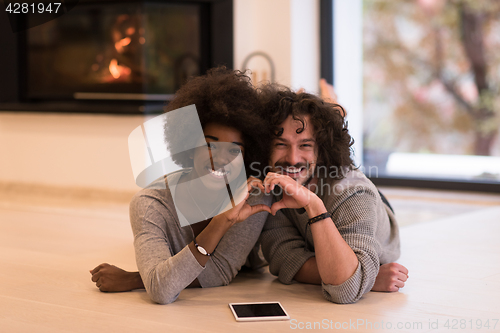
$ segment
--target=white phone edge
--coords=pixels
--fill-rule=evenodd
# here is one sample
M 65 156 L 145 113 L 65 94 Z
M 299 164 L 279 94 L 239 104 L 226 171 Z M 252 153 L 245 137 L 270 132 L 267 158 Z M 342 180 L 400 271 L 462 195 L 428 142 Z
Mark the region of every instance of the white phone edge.
M 228 304 L 234 316 L 236 321 L 273 321 L 286 320 L 290 320 L 290 316 L 289 315 L 281 304 L 281 303 L 276 301 L 274 302 L 259 302 L 237 303 L 230 303 Z M 283 311 L 286 315 L 287 316 L 261 317 L 252 317 L 242 318 L 238 317 L 232 305 L 248 305 L 251 304 L 278 304 Z

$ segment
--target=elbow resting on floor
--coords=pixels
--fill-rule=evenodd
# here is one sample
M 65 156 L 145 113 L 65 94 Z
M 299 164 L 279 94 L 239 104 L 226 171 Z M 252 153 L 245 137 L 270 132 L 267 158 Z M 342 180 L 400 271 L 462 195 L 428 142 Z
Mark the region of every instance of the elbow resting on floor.
M 169 293 L 161 294 L 163 293 L 152 293 L 148 292 L 150 299 L 154 302 L 162 305 L 169 304 L 175 301 L 179 295 L 180 294 L 172 295 Z

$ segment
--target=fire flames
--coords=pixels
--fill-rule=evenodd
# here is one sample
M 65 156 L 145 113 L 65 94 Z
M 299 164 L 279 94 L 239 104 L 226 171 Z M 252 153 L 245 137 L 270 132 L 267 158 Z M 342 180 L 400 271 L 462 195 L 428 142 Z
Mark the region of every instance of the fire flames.
M 129 67 L 125 66 L 118 65 L 118 63 L 117 59 L 112 59 L 109 65 L 109 70 L 114 79 L 117 79 L 123 76 L 126 77 L 130 75 L 131 74 L 131 70 Z

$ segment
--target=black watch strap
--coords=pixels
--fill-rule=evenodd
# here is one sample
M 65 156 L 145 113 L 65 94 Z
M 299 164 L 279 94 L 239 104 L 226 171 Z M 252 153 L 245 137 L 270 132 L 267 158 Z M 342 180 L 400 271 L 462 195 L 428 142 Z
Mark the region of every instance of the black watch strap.
M 309 225 L 322 220 L 327 218 L 331 218 L 331 214 L 329 212 L 325 212 L 325 213 L 319 215 L 312 218 L 308 220 L 308 223 Z

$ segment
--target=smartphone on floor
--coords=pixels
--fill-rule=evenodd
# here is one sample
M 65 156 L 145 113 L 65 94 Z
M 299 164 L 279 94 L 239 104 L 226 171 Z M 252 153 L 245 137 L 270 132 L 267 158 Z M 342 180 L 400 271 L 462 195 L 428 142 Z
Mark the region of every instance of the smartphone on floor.
M 290 316 L 287 314 L 285 310 L 279 302 L 256 302 L 254 303 L 229 303 L 229 306 L 232 312 L 235 317 L 236 321 L 258 321 L 281 320 L 289 320 Z

